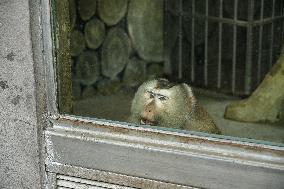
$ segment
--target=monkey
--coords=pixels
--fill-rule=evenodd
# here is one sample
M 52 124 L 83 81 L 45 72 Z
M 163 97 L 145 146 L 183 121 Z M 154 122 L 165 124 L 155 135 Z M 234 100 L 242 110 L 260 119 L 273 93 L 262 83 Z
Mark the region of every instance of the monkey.
M 198 104 L 196 99 L 190 86 L 184 83 L 178 84 L 172 83 L 167 80 L 168 79 L 160 78 L 158 79 L 150 80 L 143 83 L 138 89 L 132 101 L 130 112 L 130 117 L 128 118 L 128 122 L 137 124 L 154 126 L 174 128 L 188 130 L 211 133 L 216 134 L 221 134 L 219 129 L 214 122 L 210 115 L 205 110 L 202 106 Z

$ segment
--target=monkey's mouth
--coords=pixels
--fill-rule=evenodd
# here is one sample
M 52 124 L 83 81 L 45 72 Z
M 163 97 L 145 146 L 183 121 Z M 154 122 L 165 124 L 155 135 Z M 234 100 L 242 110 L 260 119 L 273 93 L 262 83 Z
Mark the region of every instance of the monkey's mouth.
M 141 118 L 140 123 L 140 124 L 145 125 L 153 125 L 151 126 L 157 125 L 157 122 L 156 121 L 152 121 L 145 118 Z

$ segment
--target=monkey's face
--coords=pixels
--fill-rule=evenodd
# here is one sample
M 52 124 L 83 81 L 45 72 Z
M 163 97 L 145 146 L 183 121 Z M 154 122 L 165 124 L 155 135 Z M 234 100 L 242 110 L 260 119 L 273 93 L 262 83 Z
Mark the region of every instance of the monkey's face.
M 180 85 L 161 85 L 161 82 L 169 82 L 166 80 L 153 80 L 145 83 L 141 85 L 136 93 L 132 103 L 131 112 L 131 121 L 138 124 L 154 125 L 166 127 L 175 127 L 175 125 L 179 124 L 178 128 L 185 119 L 185 113 L 188 112 L 187 108 L 187 104 L 186 95 L 180 91 Z

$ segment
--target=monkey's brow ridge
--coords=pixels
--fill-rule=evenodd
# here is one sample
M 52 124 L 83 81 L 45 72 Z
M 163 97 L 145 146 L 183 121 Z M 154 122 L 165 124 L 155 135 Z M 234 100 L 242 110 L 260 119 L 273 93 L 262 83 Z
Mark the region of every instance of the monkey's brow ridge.
M 150 91 L 148 90 L 147 92 L 154 96 L 160 97 L 164 97 L 168 99 L 170 98 L 166 96 L 159 93 L 154 93 L 156 92 Z

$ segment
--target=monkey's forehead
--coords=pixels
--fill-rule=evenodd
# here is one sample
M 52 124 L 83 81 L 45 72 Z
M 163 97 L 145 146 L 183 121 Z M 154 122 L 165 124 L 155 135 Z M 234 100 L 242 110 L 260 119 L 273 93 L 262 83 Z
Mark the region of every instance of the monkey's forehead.
M 173 83 L 168 81 L 167 79 L 160 78 L 158 79 L 151 80 L 144 82 L 143 86 L 145 87 L 149 87 L 159 89 L 171 89 L 169 88 L 175 87 L 181 84 L 179 83 Z
M 160 78 L 158 79 L 150 80 L 145 82 L 144 84 L 147 86 L 153 87 L 161 89 L 168 89 L 172 87 L 173 85 L 174 87 L 174 84 L 169 82 L 167 79 Z

